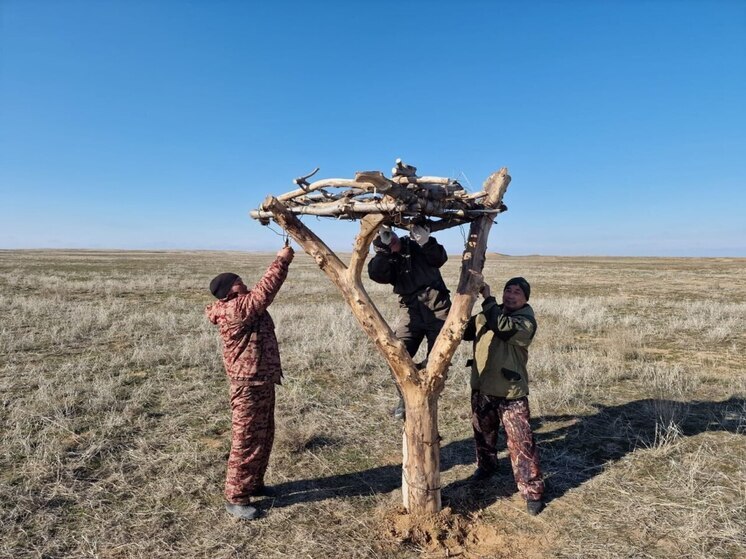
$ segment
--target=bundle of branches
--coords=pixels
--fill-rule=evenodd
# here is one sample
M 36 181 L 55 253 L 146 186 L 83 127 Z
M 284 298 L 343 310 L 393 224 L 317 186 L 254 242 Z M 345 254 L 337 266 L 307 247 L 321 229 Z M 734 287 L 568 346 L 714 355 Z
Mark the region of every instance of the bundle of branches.
M 508 209 L 502 203 L 496 208 L 485 207 L 481 201 L 487 196 L 487 192 L 468 193 L 457 180 L 434 176 L 417 176 L 416 168 L 397 159 L 390 179 L 379 171 L 357 172 L 354 179 L 324 179 L 309 184 L 308 179 L 318 172 L 318 168 L 308 175 L 293 180 L 299 188 L 275 198 L 291 213 L 354 220 L 373 214 L 384 216 L 383 224 L 407 229 L 414 224 L 427 224 L 433 232 L 470 222 L 486 214 L 497 214 Z M 251 217 L 266 225 L 274 214 L 264 205 L 250 213 Z

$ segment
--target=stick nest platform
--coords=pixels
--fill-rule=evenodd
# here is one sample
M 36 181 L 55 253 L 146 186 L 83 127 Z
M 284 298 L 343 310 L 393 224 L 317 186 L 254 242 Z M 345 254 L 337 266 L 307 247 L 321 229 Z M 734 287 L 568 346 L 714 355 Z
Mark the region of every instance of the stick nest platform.
M 484 203 L 488 195 L 485 190 L 475 193 L 468 193 L 456 179 L 433 176 L 418 176 L 416 168 L 397 159 L 390 178 L 379 171 L 358 172 L 353 179 L 322 179 L 309 184 L 308 179 L 318 172 L 318 168 L 308 175 L 293 180 L 298 188 L 275 198 L 292 214 L 351 220 L 357 220 L 369 215 L 383 215 L 383 225 L 408 229 L 413 225 L 428 225 L 432 232 L 468 223 L 484 215 L 494 216 L 508 209 L 501 202 L 496 208 Z M 269 209 L 269 202 L 265 201 L 258 209 L 250 212 L 250 216 L 267 225 L 274 214 Z

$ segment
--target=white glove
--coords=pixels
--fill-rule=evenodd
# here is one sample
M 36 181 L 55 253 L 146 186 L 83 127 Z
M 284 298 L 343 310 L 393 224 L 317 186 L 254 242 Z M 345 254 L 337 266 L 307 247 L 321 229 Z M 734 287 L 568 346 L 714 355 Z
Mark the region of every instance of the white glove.
M 410 236 L 418 245 L 423 246 L 428 242 L 430 235 L 430 231 L 429 227 L 422 225 L 414 225 L 410 232 Z
M 394 234 L 390 228 L 386 227 L 381 229 L 379 233 L 379 237 L 382 243 L 387 246 L 391 244 Z

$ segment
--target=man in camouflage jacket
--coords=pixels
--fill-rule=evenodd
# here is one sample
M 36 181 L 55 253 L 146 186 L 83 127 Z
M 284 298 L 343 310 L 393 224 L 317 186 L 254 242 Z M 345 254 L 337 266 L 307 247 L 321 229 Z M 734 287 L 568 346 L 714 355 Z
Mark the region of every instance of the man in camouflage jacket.
M 369 278 L 378 283 L 393 285 L 393 292 L 398 295 L 401 309 L 395 328 L 394 335 L 403 342 L 410 356 L 414 357 L 423 339 L 427 339 L 429 354 L 444 323 L 451 306 L 449 294 L 439 269 L 447 260 L 446 249 L 430 236 L 429 228 L 417 225 L 412 228 L 409 238 L 400 238 L 389 229 L 382 230 L 372 244 L 376 253 L 368 264 Z M 403 419 L 405 414 L 403 399 L 400 394 L 399 403 L 393 414 L 398 419 Z
M 286 247 L 281 250 L 258 283 L 250 291 L 237 274 L 225 273 L 215 276 L 210 285 L 210 291 L 219 300 L 207 307 L 205 311 L 209 321 L 218 326 L 223 345 L 223 361 L 230 383 L 230 401 L 232 413 L 232 438 L 225 485 L 226 510 L 235 516 L 245 519 L 255 519 L 258 515 L 257 509 L 249 505 L 251 496 L 267 494 L 272 491 L 264 487 L 264 479 L 274 438 L 275 385 L 281 383 L 282 373 L 279 350 L 272 319 L 267 310 L 286 278 L 294 253 L 292 248 Z
M 471 407 L 477 459 L 477 470 L 471 479 L 486 480 L 497 472 L 497 435 L 500 422 L 504 427 L 514 476 L 519 490 L 526 500 L 528 513 L 535 516 L 543 509 L 544 484 L 540 469 L 538 452 L 530 425 L 530 415 L 528 401 L 528 375 L 526 367 L 529 346 L 536 332 L 537 325 L 532 308 L 527 302 L 530 295 L 530 285 L 523 277 L 509 279 L 504 288 L 500 306 L 491 295 L 489 285 L 485 284 L 480 291 L 484 298 L 482 312 L 471 318 L 465 330 L 463 340 L 474 342 L 471 364 Z

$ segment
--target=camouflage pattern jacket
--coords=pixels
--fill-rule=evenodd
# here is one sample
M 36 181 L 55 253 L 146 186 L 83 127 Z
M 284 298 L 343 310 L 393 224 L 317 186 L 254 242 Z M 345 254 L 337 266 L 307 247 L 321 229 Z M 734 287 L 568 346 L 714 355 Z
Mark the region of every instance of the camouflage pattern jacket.
M 205 312 L 210 322 L 218 326 L 223 345 L 223 358 L 225 369 L 231 380 L 253 385 L 269 383 L 281 384 L 282 373 L 279 350 L 273 322 L 267 310 L 287 276 L 289 263 L 278 256 L 269 267 L 262 278 L 247 294 L 239 295 L 233 294 L 206 307 Z
M 516 399 L 529 395 L 527 366 L 528 348 L 536 332 L 537 326 L 533 310 L 528 304 L 510 314 L 503 314 L 503 305 L 498 305 L 494 297 L 484 299 L 482 312 L 471 318 L 465 330 L 463 340 L 474 341 L 474 354 L 471 364 L 471 388 L 491 396 L 504 397 L 508 399 Z

